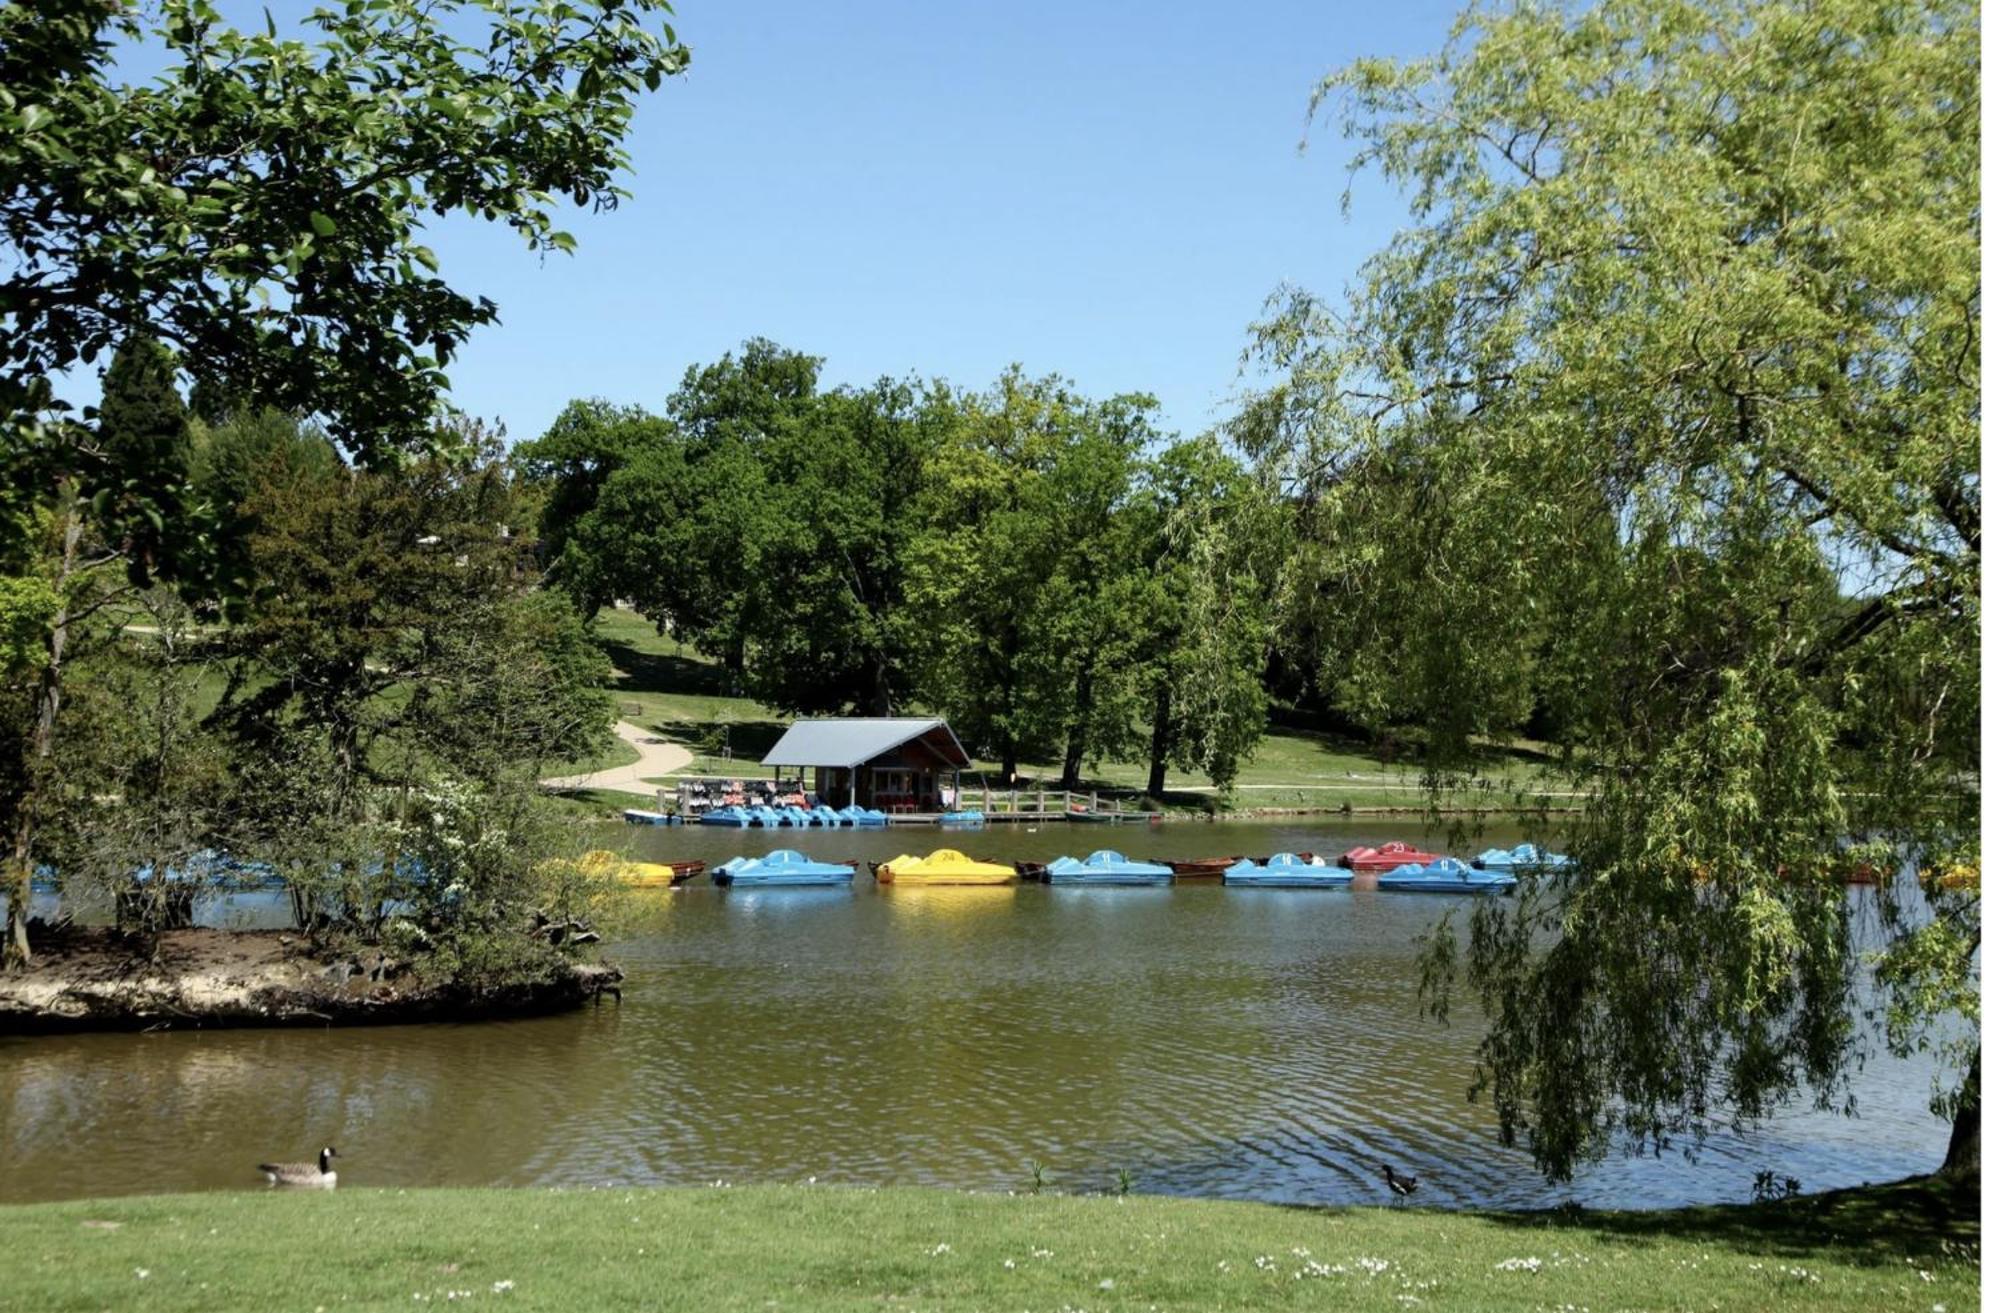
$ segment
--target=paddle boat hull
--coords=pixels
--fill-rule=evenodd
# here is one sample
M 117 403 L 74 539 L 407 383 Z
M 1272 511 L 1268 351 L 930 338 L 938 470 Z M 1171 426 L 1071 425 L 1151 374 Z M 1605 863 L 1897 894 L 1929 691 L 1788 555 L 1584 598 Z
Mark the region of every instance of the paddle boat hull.
M 759 858 L 738 857 L 714 869 L 710 876 L 716 884 L 727 887 L 820 887 L 852 884 L 854 869 L 850 866 L 812 861 L 794 850 L 776 850 Z
M 1246 858 L 1229 867 L 1223 874 L 1223 882 L 1230 887 L 1273 888 L 1339 888 L 1349 886 L 1355 877 L 1352 871 L 1290 853 L 1278 853 L 1262 864 Z
M 1400 866 L 1413 864 L 1423 866 L 1440 860 L 1441 854 L 1422 852 L 1404 843 L 1392 842 L 1375 847 L 1358 847 L 1347 851 L 1339 860 L 1339 864 L 1359 874 L 1388 872 Z
M 617 876 L 620 882 L 630 887 L 650 888 L 679 886 L 701 875 L 706 869 L 705 861 L 693 860 L 663 863 L 628 861 L 623 864 Z
M 1002 864 L 976 861 L 955 850 L 939 849 L 920 859 L 905 855 L 874 865 L 874 875 L 879 883 L 911 886 L 950 885 L 988 886 L 1010 884 L 1019 878 L 1016 868 Z
M 750 816 L 744 808 L 736 806 L 727 806 L 709 810 L 699 816 L 699 824 L 718 826 L 747 827 L 751 822 Z
M 1463 894 L 1485 894 L 1505 892 L 1514 888 L 1519 881 L 1512 874 L 1478 870 L 1459 859 L 1446 857 L 1427 865 L 1411 863 L 1378 876 L 1376 883 L 1378 889 L 1400 892 Z
M 1173 881 L 1173 869 L 1163 864 L 1132 860 L 1112 850 L 1099 850 L 1080 860 L 1065 856 L 1048 864 L 1046 879 L 1052 885 L 1103 886 L 1167 885 Z
M 1566 855 L 1551 853 L 1532 844 L 1521 844 L 1512 849 L 1489 849 L 1473 860 L 1471 865 L 1480 870 L 1511 873 L 1534 869 L 1548 870 L 1560 869 L 1573 863 Z
M 986 815 L 980 810 L 963 810 L 943 813 L 938 816 L 937 821 L 939 825 L 954 828 L 983 828 L 986 823 Z
M 637 825 L 664 826 L 678 824 L 680 819 L 673 814 L 643 809 L 627 809 L 622 812 L 625 823 Z
M 1170 868 L 1177 883 L 1217 882 L 1222 880 L 1226 871 L 1233 865 L 1244 859 L 1233 857 L 1219 857 L 1198 859 L 1163 859 L 1162 863 Z
M 859 827 L 881 827 L 888 825 L 888 817 L 884 812 L 851 804 L 838 812 L 843 824 Z

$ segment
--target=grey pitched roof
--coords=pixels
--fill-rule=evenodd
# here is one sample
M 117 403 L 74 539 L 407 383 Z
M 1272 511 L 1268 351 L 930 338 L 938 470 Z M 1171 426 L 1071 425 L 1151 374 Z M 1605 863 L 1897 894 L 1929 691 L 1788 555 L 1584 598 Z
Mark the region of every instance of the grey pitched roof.
M 835 718 L 796 721 L 761 761 L 766 766 L 856 767 L 917 738 L 929 735 L 930 743 L 951 766 L 969 766 L 969 757 L 946 722 L 935 718 Z

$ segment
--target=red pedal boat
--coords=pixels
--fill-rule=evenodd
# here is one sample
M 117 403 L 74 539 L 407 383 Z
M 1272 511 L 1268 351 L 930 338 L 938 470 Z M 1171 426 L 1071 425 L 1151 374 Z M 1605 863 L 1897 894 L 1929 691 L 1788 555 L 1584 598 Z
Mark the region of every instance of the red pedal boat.
M 1420 851 L 1405 843 L 1392 841 L 1376 847 L 1357 847 L 1349 850 L 1339 858 L 1339 864 L 1359 873 L 1384 873 L 1408 862 L 1426 866 L 1440 859 L 1440 854 Z

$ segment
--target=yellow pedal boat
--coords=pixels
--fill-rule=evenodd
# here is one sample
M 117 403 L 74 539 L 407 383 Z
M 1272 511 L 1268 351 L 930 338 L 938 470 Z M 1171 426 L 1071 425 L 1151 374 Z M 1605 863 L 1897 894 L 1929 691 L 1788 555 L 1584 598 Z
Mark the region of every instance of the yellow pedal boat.
M 593 850 L 574 860 L 576 867 L 587 875 L 612 877 L 628 887 L 643 888 L 671 887 L 684 883 L 703 872 L 706 864 L 700 861 L 660 863 L 627 860 L 608 850 Z
M 940 849 L 921 859 L 903 854 L 874 866 L 877 882 L 913 885 L 996 885 L 1012 883 L 1018 878 L 1013 866 L 972 860 L 957 850 Z

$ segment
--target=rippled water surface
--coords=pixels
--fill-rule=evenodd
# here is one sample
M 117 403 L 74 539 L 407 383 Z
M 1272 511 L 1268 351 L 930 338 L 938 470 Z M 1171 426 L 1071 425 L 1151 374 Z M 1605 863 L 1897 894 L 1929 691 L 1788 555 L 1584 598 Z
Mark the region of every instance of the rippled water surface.
M 1857 1079 L 1858 1117 L 1796 1112 L 1746 1138 L 1719 1134 L 1701 1155 L 1607 1161 L 1562 1189 L 1543 1184 L 1524 1155 L 1495 1145 L 1490 1114 L 1465 1098 L 1478 1019 L 1468 1010 L 1444 1028 L 1417 1015 L 1413 940 L 1451 900 L 1359 890 L 878 888 L 863 874 L 852 890 L 655 891 L 610 954 L 628 971 L 624 1002 L 554 1018 L 460 1026 L 115 1035 L 0 1040 L 0 1200 L 254 1186 L 257 1160 L 339 1145 L 342 1182 L 357 1185 L 685 1183 L 799 1180 L 1021 1189 L 1038 1162 L 1050 1189 L 1106 1190 L 1124 1169 L 1137 1189 L 1282 1201 L 1380 1201 L 1379 1162 L 1419 1173 L 1427 1203 L 1526 1205 L 1565 1200 L 1631 1206 L 1747 1198 L 1755 1172 L 1768 1168 L 1816 1189 L 1925 1171 L 1941 1159 L 1948 1129 L 1928 1113 L 1929 1069 L 1876 1057 Z M 620 830 L 605 837 L 643 857 L 722 857 L 787 845 L 839 861 L 956 846 L 979 856 L 1045 858 L 1107 845 L 1145 856 L 1343 850 L 1357 841 L 1424 837 L 1412 827 L 1354 824 L 995 827 L 982 833 Z M 1502 829 L 1456 845 L 1460 852 L 1516 837 Z

